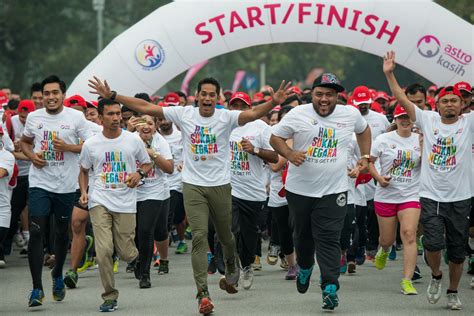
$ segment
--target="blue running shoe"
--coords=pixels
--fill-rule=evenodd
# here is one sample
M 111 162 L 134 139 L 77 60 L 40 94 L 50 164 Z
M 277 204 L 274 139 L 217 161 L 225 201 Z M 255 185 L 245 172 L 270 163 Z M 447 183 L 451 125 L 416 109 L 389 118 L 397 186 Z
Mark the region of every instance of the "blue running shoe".
M 53 299 L 56 301 L 60 301 L 64 300 L 66 293 L 65 284 L 62 276 L 58 277 L 52 277 L 53 284 L 52 288 L 53 292 Z
M 118 305 L 117 300 L 105 300 L 103 304 L 100 305 L 99 310 L 101 312 L 111 312 L 115 311 L 118 307 Z
M 312 267 L 308 269 L 304 269 L 300 268 L 297 277 L 297 281 L 296 283 L 298 292 L 302 294 L 306 293 L 309 287 L 313 266 Z
M 339 304 L 339 300 L 337 294 L 337 289 L 336 285 L 332 284 L 328 284 L 330 285 L 326 285 L 325 289 L 323 291 L 322 297 L 323 301 L 322 305 L 322 309 L 329 310 L 334 310 Z
M 396 247 L 394 245 L 393 247 L 392 245 L 391 250 L 389 254 L 389 260 L 393 261 L 396 260 L 397 255 L 396 251 Z
M 30 294 L 29 297 L 28 307 L 34 307 L 41 306 L 43 303 L 45 297 L 44 292 L 40 289 L 33 289 Z
M 357 249 L 355 261 L 357 265 L 363 265 L 365 261 L 365 247 L 360 247 Z

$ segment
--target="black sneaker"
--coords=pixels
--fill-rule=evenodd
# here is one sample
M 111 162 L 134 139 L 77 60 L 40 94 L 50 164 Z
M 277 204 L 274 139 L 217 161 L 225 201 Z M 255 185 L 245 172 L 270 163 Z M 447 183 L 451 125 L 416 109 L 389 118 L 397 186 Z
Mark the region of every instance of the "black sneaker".
M 169 260 L 165 260 L 161 259 L 160 261 L 160 265 L 158 270 L 158 274 L 162 275 L 164 274 L 168 274 L 169 272 Z
M 296 283 L 298 292 L 302 294 L 306 293 L 309 287 L 310 283 L 311 276 L 313 268 L 313 265 L 312 267 L 308 269 L 304 269 L 300 268 L 297 277 L 297 281 Z
M 149 288 L 151 287 L 151 283 L 150 276 L 145 274 L 141 276 L 139 282 L 139 288 L 143 289 L 144 288 Z
M 136 264 L 136 260 L 132 260 L 134 261 L 127 263 L 126 272 L 127 273 L 131 273 L 135 271 Z
M 357 265 L 363 265 L 365 261 L 365 247 L 359 247 L 357 250 L 355 261 Z
M 70 289 L 77 288 L 78 276 L 77 272 L 71 269 L 65 273 L 64 282 L 66 286 Z
M 210 261 L 208 265 L 208 274 L 215 274 L 217 271 L 217 261 L 215 257 L 213 256 L 212 256 Z
M 115 311 L 118 307 L 118 303 L 117 300 L 105 300 L 103 304 L 100 305 L 99 311 L 102 312 L 111 312 Z
M 135 261 L 134 274 L 135 278 L 138 280 L 142 279 L 141 278 L 140 271 L 140 264 L 137 258 Z
M 414 281 L 422 279 L 421 271 L 420 270 L 416 264 L 415 269 L 413 276 L 411 280 Z

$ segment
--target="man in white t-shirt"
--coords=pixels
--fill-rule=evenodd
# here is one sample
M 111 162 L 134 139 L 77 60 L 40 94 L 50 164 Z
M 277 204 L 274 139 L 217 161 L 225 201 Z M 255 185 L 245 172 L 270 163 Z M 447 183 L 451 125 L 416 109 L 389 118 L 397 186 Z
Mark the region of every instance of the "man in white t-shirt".
M 63 265 L 67 254 L 69 239 L 69 223 L 73 206 L 78 174 L 79 173 L 78 158 L 82 145 L 77 144 L 77 138 L 87 139 L 90 134 L 83 114 L 63 106 L 66 89 L 66 84 L 55 75 L 45 78 L 42 83 L 44 107 L 29 114 L 26 121 L 23 135 L 20 141 L 21 150 L 32 162 L 29 172 L 29 195 L 30 239 L 28 245 L 28 253 L 30 268 L 33 280 L 33 290 L 29 299 L 29 306 L 33 307 L 42 305 L 44 298 L 41 275 L 43 264 L 43 237 L 50 214 L 54 214 L 55 226 L 55 233 L 54 252 L 56 259 L 55 267 L 52 271 L 53 283 L 53 298 L 57 301 L 62 301 L 65 296 L 65 288 L 62 273 Z
M 117 307 L 118 291 L 115 287 L 112 256 L 115 248 L 120 258 L 127 262 L 133 262 L 139 254 L 134 241 L 136 222 L 137 192 L 136 187 L 152 168 L 151 161 L 144 144 L 138 135 L 122 130 L 120 126 L 121 118 L 121 109 L 120 104 L 113 100 L 103 99 L 99 101 L 98 111 L 103 123 L 103 132 L 95 135 L 84 142 L 79 161 L 81 168 L 79 179 L 81 194 L 80 201 L 82 205 L 90 205 L 90 215 L 96 242 L 95 247 L 100 276 L 104 290 L 102 297 L 104 302 L 100 307 L 100 311 L 105 312 L 114 311 Z M 89 170 L 93 170 L 94 178 L 92 193 L 88 196 Z
M 421 221 L 424 229 L 423 242 L 427 261 L 432 273 L 432 277 L 427 293 L 428 301 L 433 304 L 437 303 L 441 295 L 441 287 L 442 273 L 440 269 L 441 257 L 441 251 L 446 248 L 449 265 L 449 284 L 447 292 L 448 308 L 454 310 L 462 309 L 462 305 L 458 295 L 458 288 L 461 277 L 466 254 L 465 247 L 468 236 L 469 216 L 471 204 L 471 187 L 467 177 L 472 175 L 472 139 L 474 131 L 474 115 L 461 115 L 464 101 L 460 92 L 456 87 L 450 86 L 443 88 L 437 96 L 437 106 L 439 114 L 433 111 L 423 111 L 410 102 L 398 84 L 394 74 L 395 64 L 395 52 L 388 52 L 384 58 L 383 70 L 393 94 L 424 135 L 420 184 L 420 200 L 422 208 Z
M 300 268 L 297 279 L 297 290 L 301 293 L 307 292 L 314 263 L 314 254 L 316 249 L 318 263 L 321 273 L 321 288 L 323 292 L 323 309 L 333 310 L 340 303 L 336 292 L 339 287 L 339 265 L 341 257 L 340 237 L 347 211 L 347 193 L 348 189 L 347 172 L 347 155 L 353 132 L 355 131 L 361 154 L 360 166 L 361 172 L 367 172 L 371 141 L 370 128 L 358 110 L 351 106 L 337 105 L 337 95 L 344 90 L 334 74 L 326 73 L 314 80 L 312 91 L 312 103 L 298 106 L 290 112 L 276 125 L 272 127 L 271 144 L 278 153 L 290 161 L 285 187 L 290 213 L 294 220 L 294 233 L 297 262 Z M 293 138 L 293 150 L 287 145 L 286 140 Z
M 196 96 L 198 107 L 161 107 L 140 99 L 119 95 L 108 86 L 107 82 L 102 82 L 97 78 L 88 81 L 93 92 L 103 97 L 114 99 L 131 109 L 138 112 L 164 118 L 174 123 L 182 132 L 184 147 L 183 154 L 184 165 L 182 173 L 184 203 L 188 218 L 193 234 L 192 262 L 195 281 L 198 293 L 199 313 L 207 314 L 213 311 L 214 305 L 210 299 L 207 284 L 208 219 L 210 215 L 215 226 L 218 237 L 223 247 L 226 264 L 226 276 L 219 281 L 220 288 L 230 293 L 237 293 L 236 287 L 240 273 L 235 255 L 235 241 L 231 231 L 232 211 L 230 176 L 230 156 L 229 137 L 234 128 L 256 120 L 268 113 L 273 107 L 282 102 L 292 93 L 288 90 L 290 83 L 282 82 L 278 91 L 272 94 L 272 100 L 251 110 L 242 112 L 222 109 L 216 111 L 216 104 L 220 94 L 220 85 L 218 81 L 212 78 L 205 78 L 199 82 Z
M 12 189 L 9 184 L 14 172 L 15 158 L 10 152 L 6 151 L 0 143 L 0 269 L 6 265 L 3 248 L 3 243 L 7 235 L 10 225 L 11 212 L 10 205 L 10 201 L 11 197 Z M 0 126 L 0 142 L 4 136 L 2 128 Z
M 243 272 L 242 282 L 244 289 L 250 289 L 253 282 L 253 271 L 251 265 L 254 261 L 257 244 L 258 232 L 257 222 L 259 214 L 262 210 L 267 197 L 266 190 L 266 180 L 265 163 L 278 163 L 278 155 L 269 144 L 270 134 L 270 127 L 260 119 L 233 130 L 230 137 L 231 163 L 232 207 L 232 230 L 236 238 L 237 247 Z M 230 110 L 249 111 L 252 107 L 250 97 L 242 92 L 236 92 L 229 101 Z
M 364 253 L 363 248 L 366 247 L 367 255 L 370 258 L 374 258 L 378 248 L 379 229 L 378 226 L 377 217 L 375 213 L 374 206 L 375 185 L 374 180 L 371 180 L 362 186 L 365 196 L 367 205 L 364 210 L 359 214 L 367 214 L 367 220 L 359 220 L 358 223 L 366 223 L 366 227 L 359 227 L 359 231 L 367 229 L 367 240 L 359 240 L 359 246 L 358 255 Z M 368 87 L 364 86 L 357 86 L 353 92 L 353 104 L 358 107 L 359 111 L 367 122 L 371 130 L 372 142 L 376 139 L 375 138 L 385 132 L 387 128 L 390 124 L 385 115 L 376 112 L 371 110 L 370 107 L 373 101 Z M 377 167 L 380 165 L 377 162 Z M 363 260 L 358 259 L 362 262 Z

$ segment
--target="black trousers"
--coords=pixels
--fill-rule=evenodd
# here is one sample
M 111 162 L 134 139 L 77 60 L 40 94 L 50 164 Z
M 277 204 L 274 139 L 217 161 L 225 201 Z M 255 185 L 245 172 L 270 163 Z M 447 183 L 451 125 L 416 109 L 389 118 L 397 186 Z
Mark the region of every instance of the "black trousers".
M 369 200 L 368 202 L 367 200 L 367 239 L 366 250 L 369 251 L 375 251 L 378 249 L 379 241 L 379 229 L 377 217 L 375 211 L 374 205 L 374 201 L 373 200 Z
M 259 214 L 262 210 L 264 203 L 264 201 L 259 202 L 243 200 L 232 196 L 232 231 L 235 236 L 237 244 L 237 251 L 238 251 L 242 267 L 250 266 L 254 261 L 257 244 L 258 232 L 257 222 Z
M 341 254 L 340 245 L 341 232 L 344 225 L 344 221 L 347 211 L 347 192 L 343 192 L 324 196 L 320 198 L 316 198 L 304 196 L 292 193 L 287 190 L 287 199 L 290 212 L 294 220 L 294 234 L 297 262 L 300 268 L 305 269 L 311 268 L 314 264 L 314 257 L 315 251 L 322 278 L 321 288 L 324 289 L 326 285 L 333 284 L 339 288 L 339 266 Z
M 288 205 L 286 205 L 279 207 L 270 207 L 272 214 L 272 218 L 274 218 L 277 225 L 277 231 L 274 233 L 278 233 L 278 237 L 280 248 L 284 255 L 289 255 L 294 252 L 293 233 L 293 220 L 290 216 Z

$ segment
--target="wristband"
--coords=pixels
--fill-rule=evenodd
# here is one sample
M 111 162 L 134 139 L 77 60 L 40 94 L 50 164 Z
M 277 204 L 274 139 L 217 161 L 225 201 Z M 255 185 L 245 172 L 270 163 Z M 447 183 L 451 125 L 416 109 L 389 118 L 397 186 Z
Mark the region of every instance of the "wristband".
M 117 92 L 115 91 L 111 91 L 111 94 L 109 98 L 110 100 L 114 101 L 117 95 Z

